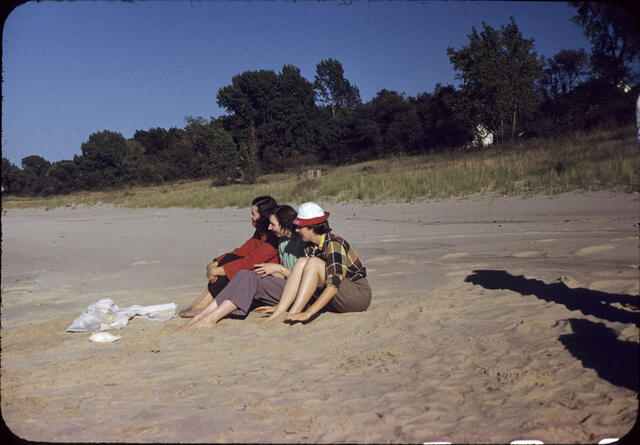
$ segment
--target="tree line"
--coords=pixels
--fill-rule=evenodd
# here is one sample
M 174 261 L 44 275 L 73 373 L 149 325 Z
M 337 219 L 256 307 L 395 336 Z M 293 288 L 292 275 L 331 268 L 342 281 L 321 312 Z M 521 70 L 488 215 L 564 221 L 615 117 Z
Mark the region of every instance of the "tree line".
M 30 196 L 60 194 L 80 190 L 96 190 L 132 184 L 154 184 L 181 179 L 211 179 L 213 186 L 240 182 L 253 183 L 260 174 L 322 163 L 341 164 L 397 155 L 431 153 L 472 147 L 479 128 L 492 133 L 498 145 L 525 137 L 546 137 L 575 130 L 589 130 L 600 127 L 624 125 L 633 121 L 635 99 L 638 95 L 638 65 L 640 57 L 640 36 L 635 20 L 627 11 L 612 4 L 575 2 L 576 14 L 573 20 L 582 27 L 592 46 L 590 55 L 584 50 L 563 50 L 547 60 L 534 51 L 534 41 L 523 36 L 514 19 L 497 30 L 483 23 L 481 29 L 472 28 L 468 44 L 458 49 L 448 48 L 447 52 L 461 87 L 437 84 L 432 93 L 424 92 L 414 97 L 383 88 L 368 102 L 362 102 L 357 86 L 346 80 L 341 62 L 331 58 L 318 62 L 313 82 L 303 77 L 296 66 L 284 65 L 279 73 L 269 70 L 248 71 L 234 76 L 230 84 L 217 90 L 216 103 L 228 113 L 217 118 L 185 117 L 185 128 L 154 128 L 138 131 L 128 140 L 117 132 L 107 130 L 92 134 L 81 145 L 81 156 L 52 163 L 37 155 L 22 158 L 21 169 L 2 157 L 2 188 L 7 193 Z

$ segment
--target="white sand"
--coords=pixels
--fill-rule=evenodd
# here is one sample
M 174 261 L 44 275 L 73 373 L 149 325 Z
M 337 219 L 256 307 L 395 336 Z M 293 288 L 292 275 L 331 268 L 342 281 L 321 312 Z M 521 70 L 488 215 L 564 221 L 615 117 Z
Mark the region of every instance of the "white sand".
M 241 244 L 251 233 L 247 209 L 197 210 L 173 209 L 126 210 L 103 207 L 50 210 L 9 210 L 2 218 L 2 416 L 8 427 L 21 438 L 32 441 L 117 442 L 494 442 L 533 438 L 547 443 L 568 442 L 595 443 L 605 437 L 622 437 L 632 428 L 638 413 L 638 195 L 610 193 L 570 194 L 552 198 L 475 198 L 413 204 L 359 205 L 326 205 L 334 232 L 350 241 L 366 265 L 375 297 L 367 313 L 322 315 L 308 325 L 265 324 L 256 313 L 243 320 L 223 320 L 215 330 L 179 331 L 185 320 L 175 318 L 165 323 L 136 319 L 114 333 L 123 338 L 107 345 L 88 342 L 89 333 L 65 333 L 66 328 L 87 306 L 101 298 L 111 298 L 120 306 L 175 302 L 185 307 L 205 289 L 205 265 L 214 257 Z

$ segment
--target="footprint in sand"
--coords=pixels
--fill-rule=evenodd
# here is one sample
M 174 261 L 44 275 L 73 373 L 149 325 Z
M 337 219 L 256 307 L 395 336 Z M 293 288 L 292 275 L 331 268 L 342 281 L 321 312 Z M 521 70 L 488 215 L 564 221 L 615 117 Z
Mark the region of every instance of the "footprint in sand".
M 457 277 L 462 276 L 460 277 L 465 277 L 469 275 L 469 270 L 467 270 L 466 268 L 462 270 L 458 270 L 451 272 L 446 273 L 445 276 L 450 277 Z
M 375 296 L 378 297 L 393 295 L 394 295 L 398 292 L 397 291 L 389 289 L 382 289 L 376 288 L 375 292 Z
M 596 218 L 594 219 L 585 219 L 579 220 L 579 222 L 584 223 L 591 223 L 610 222 L 614 220 L 611 218 Z
M 155 264 L 163 262 L 159 260 L 146 261 L 144 260 L 140 261 L 138 261 L 131 264 L 133 266 L 143 265 L 148 264 Z
M 467 252 L 456 252 L 458 253 L 454 253 L 446 254 L 438 258 L 439 260 L 452 259 L 460 258 L 469 256 L 470 254 Z
M 412 272 L 400 271 L 399 272 L 395 272 L 380 274 L 378 276 L 382 277 L 401 276 L 412 275 Z
M 394 262 L 395 258 L 396 257 L 388 255 L 386 256 L 380 256 L 371 258 L 367 260 L 367 264 L 380 264 Z
M 599 252 L 610 250 L 615 248 L 616 246 L 613 244 L 604 244 L 600 245 L 596 245 L 587 247 L 581 249 L 576 252 L 577 255 L 587 255 Z
M 521 252 L 514 254 L 514 257 L 521 258 L 526 258 L 538 256 L 541 253 L 538 251 L 524 251 L 522 252 Z
M 32 287 L 3 287 L 2 290 L 4 292 L 23 291 L 27 290 L 31 290 L 34 288 Z
M 617 238 L 611 240 L 613 241 L 633 241 L 638 240 L 638 237 L 636 236 L 627 236 L 629 237 Z

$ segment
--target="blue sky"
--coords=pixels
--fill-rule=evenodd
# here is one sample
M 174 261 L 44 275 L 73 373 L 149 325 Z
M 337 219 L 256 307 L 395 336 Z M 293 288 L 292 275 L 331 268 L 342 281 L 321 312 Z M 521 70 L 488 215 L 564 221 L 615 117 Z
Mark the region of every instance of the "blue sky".
M 513 16 L 525 38 L 534 38 L 536 52 L 549 58 L 562 49 L 591 49 L 580 28 L 570 20 L 576 9 L 560 2 L 375 2 L 235 1 L 150 1 L 130 2 L 83 1 L 26 3 L 13 10 L 6 20 L 3 28 L 2 155 L 18 166 L 26 155 L 39 155 L 52 162 L 81 155 L 81 145 L 93 133 L 110 129 L 130 139 L 137 129 L 184 127 L 184 116 L 216 117 L 226 113 L 215 104 L 218 89 L 230 84 L 233 76 L 248 70 L 270 69 L 279 72 L 284 64 L 296 65 L 306 79 L 313 81 L 316 64 L 327 57 L 341 61 L 346 78 L 359 88 L 363 101 L 368 101 L 382 89 L 394 90 L 410 96 L 432 91 L 437 83 L 459 85 L 445 50 L 449 47 L 458 49 L 469 42 L 468 36 L 473 26 L 481 30 L 483 21 L 497 30 Z

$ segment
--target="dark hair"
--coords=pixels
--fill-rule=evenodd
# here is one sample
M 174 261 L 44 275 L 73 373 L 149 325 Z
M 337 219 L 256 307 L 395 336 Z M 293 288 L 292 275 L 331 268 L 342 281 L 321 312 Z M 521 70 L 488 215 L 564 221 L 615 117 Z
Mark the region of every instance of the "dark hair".
M 292 233 L 295 233 L 295 227 L 296 227 L 293 223 L 297 216 L 297 212 L 289 205 L 281 205 L 273 210 L 271 214 L 275 216 L 281 228 L 288 230 Z
M 261 196 L 256 198 L 252 201 L 252 205 L 256 206 L 258 210 L 260 216 L 256 223 L 256 231 L 258 235 L 268 234 L 269 219 L 268 218 L 269 216 L 277 206 L 275 199 L 270 196 Z
M 319 235 L 328 233 L 332 230 L 329 225 L 327 220 L 322 222 L 318 223 L 307 226 L 307 227 L 311 229 L 314 233 Z

